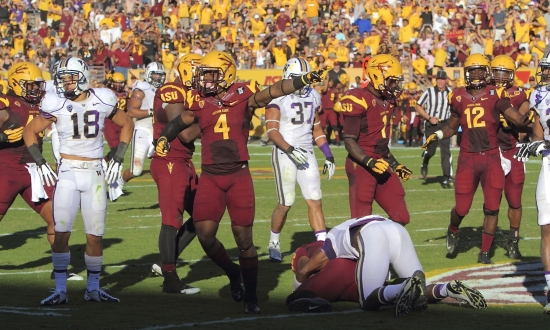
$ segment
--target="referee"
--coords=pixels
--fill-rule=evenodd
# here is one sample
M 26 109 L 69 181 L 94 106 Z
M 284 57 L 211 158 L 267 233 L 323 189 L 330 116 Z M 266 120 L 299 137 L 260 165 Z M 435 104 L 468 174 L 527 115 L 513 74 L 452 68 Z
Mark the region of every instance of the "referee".
M 436 73 L 436 86 L 428 89 L 422 94 L 415 108 L 418 114 L 426 119 L 424 129 L 425 138 L 430 135 L 441 129 L 446 123 L 450 116 L 450 106 L 448 100 L 448 95 L 451 90 L 447 86 L 447 76 L 445 71 L 441 70 Z M 422 154 L 423 160 L 421 171 L 423 178 L 426 179 L 428 172 L 428 166 L 430 158 L 434 156 L 437 147 L 439 144 L 441 156 L 441 163 L 444 179 L 442 183 L 442 188 L 450 188 L 454 187 L 454 180 L 452 177 L 452 156 L 450 150 L 451 138 L 440 139 L 437 144 L 433 143 L 429 145 L 427 150 Z

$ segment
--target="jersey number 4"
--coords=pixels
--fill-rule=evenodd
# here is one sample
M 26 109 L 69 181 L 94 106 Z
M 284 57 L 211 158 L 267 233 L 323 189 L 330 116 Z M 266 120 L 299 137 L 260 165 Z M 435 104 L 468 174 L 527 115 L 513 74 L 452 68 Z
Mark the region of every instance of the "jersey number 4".
M 99 133 L 99 112 L 96 110 L 91 110 L 84 112 L 83 116 L 84 138 L 95 138 Z M 79 122 L 78 113 L 74 113 L 71 117 L 73 124 L 73 139 L 81 139 L 79 127 Z
M 221 114 L 216 123 L 214 127 L 214 132 L 217 133 L 222 133 L 223 135 L 223 139 L 225 140 L 229 139 L 229 134 L 230 128 L 227 124 L 227 115 L 225 114 Z

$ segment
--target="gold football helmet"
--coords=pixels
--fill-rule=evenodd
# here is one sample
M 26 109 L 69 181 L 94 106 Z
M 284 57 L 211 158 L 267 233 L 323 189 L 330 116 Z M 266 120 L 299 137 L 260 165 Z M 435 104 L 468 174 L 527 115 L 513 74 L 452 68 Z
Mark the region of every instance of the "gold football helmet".
M 502 87 L 509 88 L 513 86 L 514 79 L 514 75 L 516 70 L 516 65 L 514 61 L 510 56 L 504 55 L 497 55 L 491 62 L 492 79 L 496 86 Z
M 344 73 L 340 75 L 338 79 L 339 79 L 340 83 L 342 83 L 343 86 L 347 88 L 349 84 L 350 80 L 350 78 L 348 74 Z
M 408 85 L 408 89 L 410 93 L 415 94 L 417 91 L 418 93 L 418 87 L 416 83 L 414 82 L 410 82 Z
M 403 78 L 402 73 L 402 67 L 399 61 L 393 56 L 385 54 L 374 55 L 368 62 L 363 62 L 364 66 L 363 67 L 364 75 L 376 91 L 377 89 L 384 97 L 398 98 L 402 91 Z
M 474 54 L 469 56 L 468 56 L 464 64 L 464 75 L 465 83 L 467 88 L 478 89 L 482 88 L 491 83 L 492 76 L 490 63 L 487 57 L 481 54 Z
M 111 80 L 112 78 L 112 88 L 117 92 L 123 92 L 125 88 L 126 84 L 126 81 L 123 74 L 119 72 L 114 72 L 112 75 Z
M 181 58 L 179 63 L 177 67 L 177 72 L 183 85 L 189 87 L 193 87 L 193 80 L 196 73 L 196 70 L 202 60 L 202 56 L 195 54 L 187 54 Z
M 214 51 L 206 54 L 202 59 L 197 69 L 197 77 L 198 79 L 197 88 L 202 96 L 217 94 L 224 90 L 228 89 L 236 80 L 236 63 L 229 53 L 218 51 Z
M 21 62 L 12 65 L 8 72 L 8 85 L 13 94 L 31 103 L 39 103 L 45 92 L 45 82 L 43 78 L 41 70 L 34 64 L 29 62 Z

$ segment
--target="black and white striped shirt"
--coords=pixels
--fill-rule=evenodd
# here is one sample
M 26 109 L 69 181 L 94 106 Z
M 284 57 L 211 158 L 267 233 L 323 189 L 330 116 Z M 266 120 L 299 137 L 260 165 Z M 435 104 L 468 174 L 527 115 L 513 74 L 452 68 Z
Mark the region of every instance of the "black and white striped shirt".
M 437 118 L 441 120 L 447 120 L 450 116 L 450 105 L 448 99 L 448 95 L 451 90 L 447 87 L 442 91 L 436 86 L 428 89 L 422 94 L 417 104 L 424 107 L 424 109 L 429 116 Z

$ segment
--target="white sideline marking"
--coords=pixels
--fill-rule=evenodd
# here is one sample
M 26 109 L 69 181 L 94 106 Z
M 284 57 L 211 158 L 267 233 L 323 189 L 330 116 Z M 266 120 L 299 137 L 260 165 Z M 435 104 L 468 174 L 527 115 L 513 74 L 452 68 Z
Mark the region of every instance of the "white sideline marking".
M 37 271 L 19 272 L 1 273 L 0 272 L 0 276 L 7 275 L 27 275 L 32 274 L 45 273 L 45 272 L 49 273 L 53 270 L 35 270 Z M 0 306 L 0 308 L 4 308 L 6 306 Z
M 41 308 L 39 309 L 33 308 L 13 307 L 7 306 L 0 306 L 0 313 L 16 314 L 34 316 L 59 316 L 66 317 L 72 315 L 58 313 L 52 311 L 65 311 L 71 309 L 65 308 L 61 309 L 57 308 Z M 51 312 L 39 312 L 43 310 L 49 311 Z
M 415 230 L 418 232 L 434 231 L 437 231 L 446 229 L 448 228 L 430 228 L 426 229 L 421 229 Z
M 209 325 L 230 323 L 245 322 L 251 321 L 273 319 L 281 319 L 293 317 L 319 317 L 327 315 L 342 315 L 356 313 L 363 311 L 356 309 L 339 312 L 333 312 L 318 314 L 319 313 L 288 314 L 284 314 L 268 316 L 245 317 L 230 319 L 232 318 L 227 318 L 219 320 L 210 321 L 202 322 L 191 322 L 179 324 L 171 324 L 163 326 L 155 326 L 143 328 L 140 330 L 156 330 L 176 328 L 185 327 L 204 326 Z

